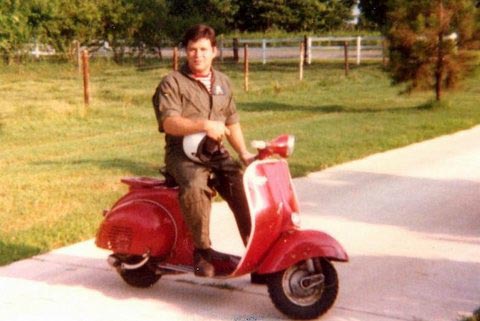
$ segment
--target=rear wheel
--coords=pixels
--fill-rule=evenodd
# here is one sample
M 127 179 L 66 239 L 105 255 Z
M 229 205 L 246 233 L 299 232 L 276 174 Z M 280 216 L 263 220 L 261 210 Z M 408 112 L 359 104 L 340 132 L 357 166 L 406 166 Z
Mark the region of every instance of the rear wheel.
M 300 262 L 282 271 L 272 274 L 268 279 L 267 284 L 270 297 L 276 308 L 289 317 L 296 319 L 311 319 L 316 318 L 329 310 L 335 301 L 338 291 L 338 277 L 334 267 L 329 261 L 322 259 L 313 259 L 317 262 L 314 272 L 309 270 L 305 261 Z
M 134 269 L 127 269 L 120 267 L 117 268 L 117 270 L 122 279 L 128 284 L 134 287 L 143 288 L 147 288 L 152 286 L 161 278 L 161 274 L 157 274 L 156 270 L 151 261 L 151 258 L 145 264 L 138 268 Z M 144 259 L 141 257 L 129 257 L 126 261 L 127 264 L 135 264 L 140 262 Z

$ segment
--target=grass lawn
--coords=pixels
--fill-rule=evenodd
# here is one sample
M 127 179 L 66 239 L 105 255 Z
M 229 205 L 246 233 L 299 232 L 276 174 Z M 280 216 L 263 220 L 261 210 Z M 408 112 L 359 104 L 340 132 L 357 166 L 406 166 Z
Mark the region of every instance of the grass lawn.
M 92 101 L 87 111 L 83 106 L 82 80 L 74 66 L 62 63 L 41 63 L 0 67 L 0 167 L 2 182 L 0 189 L 0 265 L 93 237 L 100 221 L 102 211 L 127 189 L 119 181 L 121 177 L 135 175 L 157 175 L 163 160 L 163 138 L 156 130 L 156 123 L 150 99 L 157 84 L 169 70 L 168 64 L 140 70 L 131 65 L 120 66 L 103 61 L 91 61 L 91 82 Z M 403 87 L 391 86 L 388 77 L 377 62 L 353 67 L 346 78 L 340 63 L 316 63 L 306 68 L 303 82 L 298 81 L 297 63 L 278 63 L 265 65 L 255 64 L 250 67 L 250 93 L 243 92 L 242 65 L 222 65 L 221 69 L 230 76 L 233 82 L 246 140 L 270 138 L 282 133 L 294 134 L 297 139 L 296 150 L 291 159 L 292 173 L 297 176 L 368 155 L 474 126 L 480 123 L 480 71 L 464 83 L 458 91 L 445 96 L 445 102 L 439 105 L 432 103 L 433 93 L 415 93 L 411 95 L 398 95 Z

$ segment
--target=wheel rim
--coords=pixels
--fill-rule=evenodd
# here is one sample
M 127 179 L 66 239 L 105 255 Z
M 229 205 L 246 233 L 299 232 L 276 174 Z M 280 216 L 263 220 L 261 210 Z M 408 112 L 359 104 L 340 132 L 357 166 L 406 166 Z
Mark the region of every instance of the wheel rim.
M 309 286 L 308 282 L 307 280 L 313 275 L 307 269 L 306 264 L 299 264 L 291 267 L 285 271 L 282 280 L 282 286 L 288 299 L 295 304 L 301 306 L 309 306 L 314 304 L 320 300 L 324 291 L 324 281 L 314 286 Z

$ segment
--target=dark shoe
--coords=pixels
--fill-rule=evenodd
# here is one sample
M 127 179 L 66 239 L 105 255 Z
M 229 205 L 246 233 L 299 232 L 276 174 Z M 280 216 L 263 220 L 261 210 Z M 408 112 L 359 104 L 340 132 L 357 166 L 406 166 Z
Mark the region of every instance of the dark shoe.
M 194 273 L 196 276 L 207 277 L 213 277 L 215 274 L 215 269 L 211 261 L 210 249 L 195 249 L 194 252 Z

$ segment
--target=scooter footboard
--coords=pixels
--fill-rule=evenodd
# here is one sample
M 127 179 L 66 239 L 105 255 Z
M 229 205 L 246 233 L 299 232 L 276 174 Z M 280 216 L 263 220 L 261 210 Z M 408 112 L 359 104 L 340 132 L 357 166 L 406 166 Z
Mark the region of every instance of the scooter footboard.
M 256 273 L 263 274 L 278 272 L 285 269 L 300 261 L 314 257 L 323 257 L 333 261 L 347 262 L 349 259 L 346 252 L 337 240 L 326 233 L 313 230 L 294 230 L 296 231 L 284 233 L 275 243 L 259 267 Z

